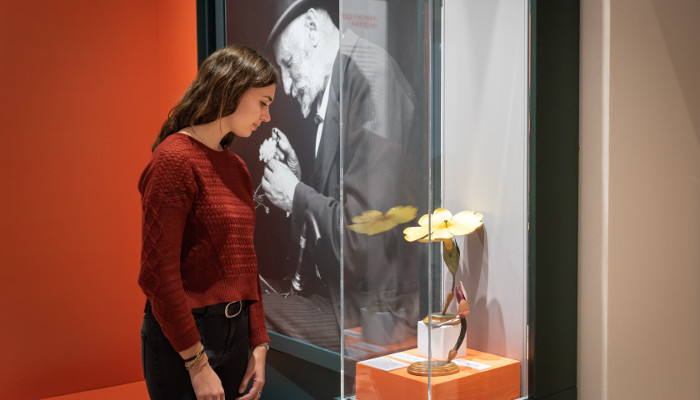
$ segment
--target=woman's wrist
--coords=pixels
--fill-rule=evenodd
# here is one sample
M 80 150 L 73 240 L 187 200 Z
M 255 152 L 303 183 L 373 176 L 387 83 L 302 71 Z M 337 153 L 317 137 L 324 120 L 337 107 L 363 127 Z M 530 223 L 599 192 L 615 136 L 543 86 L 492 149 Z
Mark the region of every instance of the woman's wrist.
M 184 360 L 184 364 L 185 368 L 189 371 L 190 370 L 197 369 L 207 364 L 208 358 L 205 352 L 204 346 L 200 344 L 200 348 L 197 354 L 194 356 Z
M 181 357 L 183 360 L 187 360 L 191 359 L 197 355 L 203 347 L 202 342 L 198 342 L 196 343 L 190 347 L 182 351 L 178 352 L 178 353 Z
M 189 375 L 196 374 L 201 371 L 207 366 L 209 365 L 208 361 L 209 361 L 207 356 L 205 352 L 197 363 L 193 365 L 188 367 L 186 365 L 185 369 L 191 374 Z
M 266 351 L 269 350 L 270 344 L 269 346 L 269 342 L 265 342 L 258 344 L 251 349 L 254 350 L 255 350 L 259 348 L 264 347 Z

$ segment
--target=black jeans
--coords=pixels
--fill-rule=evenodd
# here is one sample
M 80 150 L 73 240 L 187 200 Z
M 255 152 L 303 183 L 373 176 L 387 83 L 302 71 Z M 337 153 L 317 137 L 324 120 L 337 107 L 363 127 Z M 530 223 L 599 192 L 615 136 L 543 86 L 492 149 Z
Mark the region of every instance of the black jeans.
M 249 316 L 247 303 L 237 316 L 229 319 L 222 314 L 193 313 L 210 364 L 222 382 L 226 399 L 233 399 L 243 395 L 238 390 L 247 366 L 249 343 Z M 196 398 L 188 372 L 185 368 L 183 359 L 174 349 L 163 333 L 159 324 L 147 305 L 141 330 L 142 348 L 142 365 L 149 395 L 152 400 L 195 400 Z

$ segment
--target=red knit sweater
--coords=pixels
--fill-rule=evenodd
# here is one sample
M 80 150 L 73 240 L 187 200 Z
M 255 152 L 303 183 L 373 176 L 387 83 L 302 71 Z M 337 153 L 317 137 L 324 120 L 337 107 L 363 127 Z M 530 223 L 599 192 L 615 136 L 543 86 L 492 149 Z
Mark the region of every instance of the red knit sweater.
M 252 181 L 244 162 L 235 154 L 227 150 L 219 152 L 211 149 L 187 135 L 176 133 L 167 137 L 155 150 L 139 181 L 139 190 L 142 196 L 142 251 L 139 284 L 151 303 L 152 310 L 164 333 L 176 351 L 183 351 L 201 340 L 190 309 L 219 303 L 240 300 L 253 300 L 250 310 L 250 346 L 270 341 L 266 330 L 253 236 L 255 221 L 255 209 L 252 197 Z

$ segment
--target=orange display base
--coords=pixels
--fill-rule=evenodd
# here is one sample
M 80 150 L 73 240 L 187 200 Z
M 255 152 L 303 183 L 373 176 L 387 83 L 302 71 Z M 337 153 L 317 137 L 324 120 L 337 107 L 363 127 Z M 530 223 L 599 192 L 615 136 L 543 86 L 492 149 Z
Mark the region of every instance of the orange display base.
M 485 369 L 479 370 L 460 365 L 460 371 L 456 374 L 431 378 L 433 399 L 448 400 L 511 400 L 520 398 L 521 370 L 519 361 L 481 352 L 471 349 L 467 349 L 467 356 L 460 359 L 473 362 Z M 361 400 L 419 400 L 428 399 L 428 377 L 422 377 L 409 374 L 406 367 L 386 371 L 361 363 L 356 364 L 356 399 Z M 411 356 L 417 356 L 417 349 L 413 349 L 403 352 Z M 387 357 L 398 361 L 407 362 L 391 355 Z

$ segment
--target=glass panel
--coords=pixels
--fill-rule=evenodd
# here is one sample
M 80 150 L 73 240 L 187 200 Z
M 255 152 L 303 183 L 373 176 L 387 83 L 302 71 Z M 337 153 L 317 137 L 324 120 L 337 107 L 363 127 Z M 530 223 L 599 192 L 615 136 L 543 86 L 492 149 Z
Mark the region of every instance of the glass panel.
M 234 151 L 246 160 L 253 182 L 257 212 L 255 239 L 267 325 L 271 338 L 271 350 L 268 354 L 266 398 L 305 398 L 332 399 L 341 396 L 341 385 L 352 387 L 352 377 L 344 383 L 341 364 L 342 333 L 340 275 L 342 252 L 342 187 L 340 183 L 340 79 L 335 64 L 339 46 L 339 7 L 337 1 L 247 0 L 227 1 L 227 42 L 247 44 L 263 53 L 277 65 L 281 77 L 271 109 L 272 122 L 261 126 L 250 139 L 234 141 Z
M 444 164 L 444 206 L 454 212 L 470 209 L 483 214 L 483 227 L 472 234 L 460 237 L 457 241 L 462 251 L 460 266 L 455 280 L 463 282 L 470 300 L 467 339 L 468 349 L 487 353 L 470 359 L 483 364 L 492 364 L 488 359 L 507 358 L 502 362 L 519 362 L 518 374 L 502 385 L 512 388 L 510 397 L 527 396 L 527 355 L 526 351 L 527 323 L 527 228 L 528 206 L 528 1 L 512 0 L 497 2 L 478 0 L 444 0 L 444 92 L 444 147 L 442 152 Z M 482 372 L 494 371 L 496 366 Z M 444 289 L 450 284 L 443 281 Z
M 333 71 L 340 77 L 340 148 L 342 221 L 341 272 L 341 293 L 344 366 L 349 385 L 343 388 L 345 394 L 357 394 L 357 398 L 406 398 L 416 394 L 417 387 L 384 382 L 383 369 L 404 369 L 418 358 L 427 360 L 428 354 L 422 356 L 417 353 L 419 321 L 439 304 L 439 293 L 432 293 L 432 282 L 437 283 L 432 266 L 440 251 L 437 245 L 406 240 L 403 229 L 419 226 L 418 218 L 433 209 L 433 193 L 440 193 L 430 179 L 433 172 L 439 177 L 439 152 L 431 153 L 434 139 L 431 114 L 436 103 L 432 98 L 433 81 L 432 34 L 433 22 L 432 1 L 410 2 L 395 0 L 340 1 L 340 31 L 339 54 Z M 428 391 L 428 384 L 418 386 L 418 391 Z M 429 235 L 427 230 L 420 237 Z
M 355 386 L 344 391 L 357 394 L 358 399 L 424 398 L 414 392 L 426 391 L 429 398 L 511 399 L 526 395 L 526 375 L 527 167 L 527 1 L 494 2 L 479 0 L 447 0 L 443 2 L 345 1 L 341 2 L 341 53 L 351 61 L 341 67 L 341 123 L 346 125 L 341 143 L 344 221 L 352 229 L 374 224 L 381 233 L 344 231 L 341 261 L 345 359 L 355 361 Z M 435 230 L 434 244 L 402 241 L 405 226 L 420 226 L 418 219 L 439 207 L 449 210 L 432 213 L 433 223 L 446 225 L 447 231 Z M 394 205 L 416 205 L 416 218 L 397 225 L 389 223 Z M 432 46 L 433 23 L 444 27 L 437 46 Z M 422 371 L 413 361 L 424 360 L 428 370 L 422 379 L 411 375 Z M 367 149 L 360 167 L 352 167 L 359 148 Z M 431 62 L 434 54 L 444 48 L 442 63 Z M 353 202 L 352 195 L 362 194 L 362 207 Z M 427 315 L 433 315 L 432 325 L 420 322 Z M 369 280 L 368 284 L 358 284 L 358 276 Z M 434 67 L 444 68 L 444 75 L 436 74 Z M 382 157 L 372 157 L 372 151 L 384 152 Z M 363 99 L 342 91 L 365 94 Z M 436 114 L 443 124 L 431 124 Z M 364 93 L 351 85 L 364 84 Z M 431 196 L 437 186 L 442 196 Z M 438 159 L 441 167 L 430 164 Z M 379 150 L 383 144 L 392 150 Z

